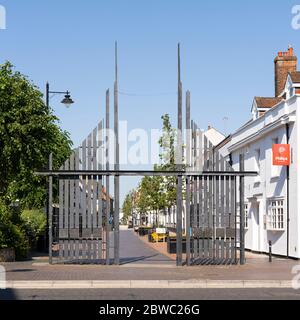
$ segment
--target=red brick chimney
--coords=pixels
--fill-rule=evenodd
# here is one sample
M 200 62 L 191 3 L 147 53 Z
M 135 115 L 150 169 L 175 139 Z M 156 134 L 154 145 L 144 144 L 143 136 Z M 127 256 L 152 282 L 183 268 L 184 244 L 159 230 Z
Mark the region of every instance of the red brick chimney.
M 278 56 L 276 57 L 274 62 L 275 64 L 275 97 L 277 97 L 281 94 L 284 89 L 285 84 L 287 76 L 289 72 L 296 72 L 297 70 L 297 58 L 294 54 L 294 50 L 290 46 L 287 52 L 278 52 Z

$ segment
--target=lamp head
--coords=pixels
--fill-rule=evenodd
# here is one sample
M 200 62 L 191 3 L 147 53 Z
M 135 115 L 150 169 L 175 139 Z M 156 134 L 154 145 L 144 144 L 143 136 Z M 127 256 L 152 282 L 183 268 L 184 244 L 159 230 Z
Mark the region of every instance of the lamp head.
M 73 104 L 74 104 L 74 102 L 71 98 L 70 93 L 68 90 L 67 93 L 64 98 L 61 102 L 63 104 L 68 108 Z

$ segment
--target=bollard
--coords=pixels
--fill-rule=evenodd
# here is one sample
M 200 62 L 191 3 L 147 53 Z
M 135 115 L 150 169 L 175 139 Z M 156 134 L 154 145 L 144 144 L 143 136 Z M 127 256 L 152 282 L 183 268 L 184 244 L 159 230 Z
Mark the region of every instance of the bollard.
M 272 263 L 272 241 L 269 241 L 269 262 Z

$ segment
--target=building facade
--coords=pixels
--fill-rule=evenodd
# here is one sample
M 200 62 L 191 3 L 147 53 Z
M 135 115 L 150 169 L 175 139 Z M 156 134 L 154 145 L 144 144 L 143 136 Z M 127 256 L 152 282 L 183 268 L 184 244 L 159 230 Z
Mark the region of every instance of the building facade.
M 300 134 L 300 74 L 297 70 L 297 58 L 294 54 L 293 49 L 289 48 L 287 52 L 279 52 L 275 60 L 275 97 L 255 97 L 251 108 L 252 119 L 235 132 L 217 147 L 223 156 L 228 158 L 235 170 L 240 170 L 240 155 L 244 155 L 244 166 L 246 171 L 258 171 L 258 177 L 246 177 L 245 182 L 245 244 L 247 249 L 257 252 L 268 253 L 270 241 L 272 245 L 273 254 L 295 258 L 300 258 L 300 198 L 299 194 L 300 178 L 300 173 L 298 169 Z M 274 166 L 273 161 L 273 146 L 279 144 L 290 145 L 290 166 Z

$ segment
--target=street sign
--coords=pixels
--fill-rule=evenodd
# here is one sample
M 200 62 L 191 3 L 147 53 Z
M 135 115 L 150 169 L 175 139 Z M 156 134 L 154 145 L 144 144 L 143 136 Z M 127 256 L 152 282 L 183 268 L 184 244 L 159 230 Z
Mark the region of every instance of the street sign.
M 291 162 L 290 149 L 290 145 L 288 144 L 276 144 L 274 145 L 273 146 L 273 165 L 276 166 L 289 166 Z

